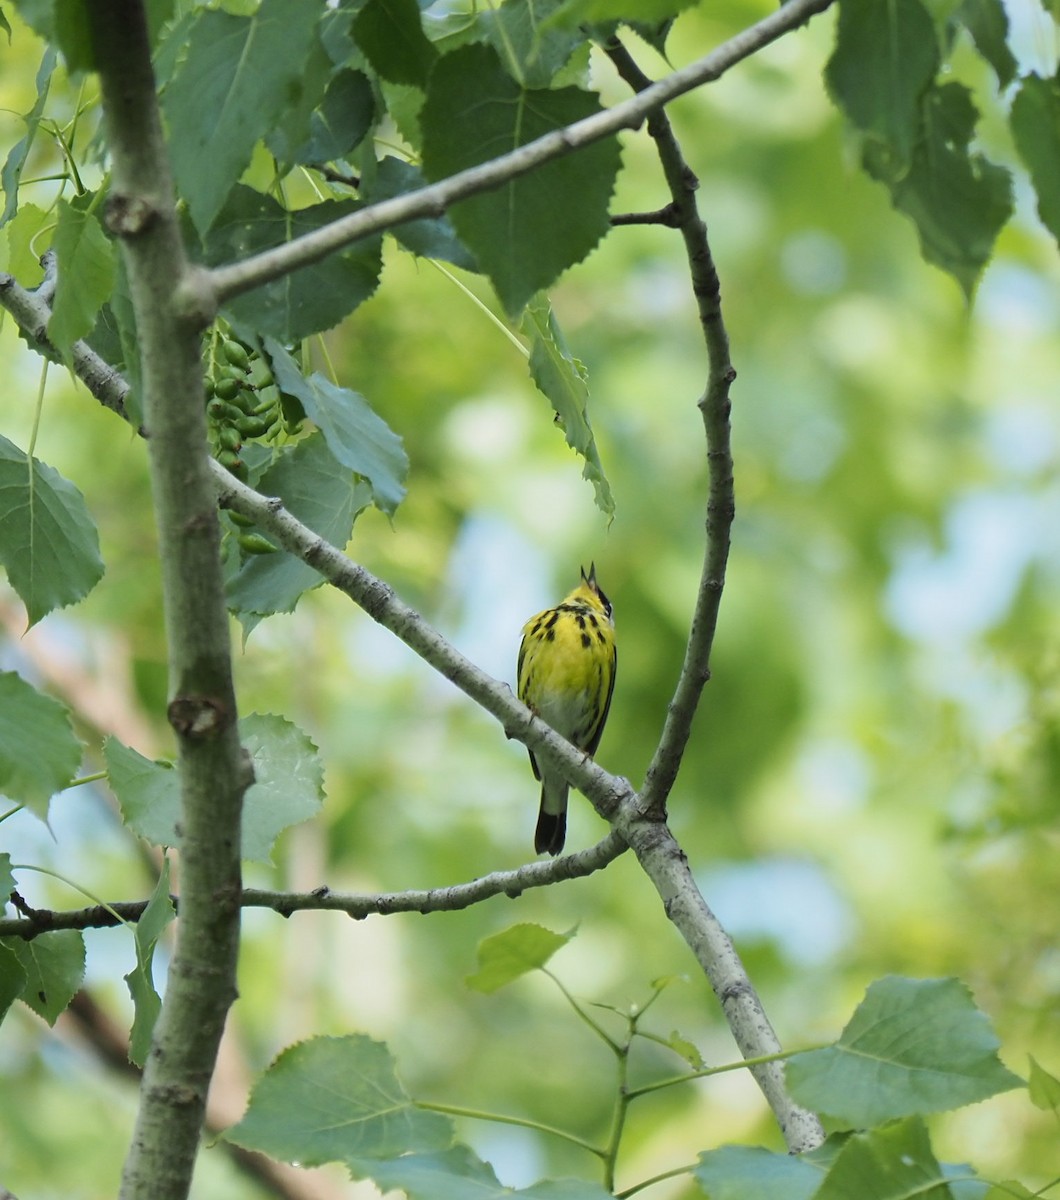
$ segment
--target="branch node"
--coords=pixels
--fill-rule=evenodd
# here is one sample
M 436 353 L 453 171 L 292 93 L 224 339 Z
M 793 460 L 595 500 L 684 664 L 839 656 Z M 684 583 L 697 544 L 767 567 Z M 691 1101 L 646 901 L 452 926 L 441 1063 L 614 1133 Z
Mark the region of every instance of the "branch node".
M 128 238 L 139 236 L 148 230 L 161 216 L 159 208 L 142 196 L 127 195 L 121 192 L 111 192 L 105 204 L 105 215 L 104 222 L 108 230 L 117 237 Z
M 205 740 L 216 736 L 231 723 L 232 715 L 225 703 L 216 697 L 198 695 L 176 696 L 168 705 L 167 716 L 170 724 L 178 735 L 193 740 Z

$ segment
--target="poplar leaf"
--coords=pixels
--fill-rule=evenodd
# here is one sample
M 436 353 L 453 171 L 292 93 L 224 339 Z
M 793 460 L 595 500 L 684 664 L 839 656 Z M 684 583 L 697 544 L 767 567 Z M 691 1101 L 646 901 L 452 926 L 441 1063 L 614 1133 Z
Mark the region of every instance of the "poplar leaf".
M 82 747 L 73 730 L 69 712 L 60 702 L 40 693 L 13 672 L 0 672 L 0 792 L 17 803 L 23 804 L 43 820 L 47 819 L 48 803 L 52 795 L 68 786 L 76 776 L 82 758 Z
M 300 0 L 263 0 L 257 11 L 249 18 L 214 9 L 201 9 L 189 36 L 184 60 L 163 94 L 162 102 L 169 128 L 171 160 L 178 188 L 200 233 L 206 233 L 250 159 L 255 144 L 270 131 L 298 88 L 319 14 L 319 6 Z
M 457 232 L 491 280 L 508 313 L 517 314 L 535 293 L 549 286 L 564 270 L 585 258 L 609 230 L 608 208 L 620 159 L 617 139 L 608 138 L 553 161 L 494 190 L 454 204 L 449 215 Z M 518 149 L 540 137 L 600 111 L 596 97 L 575 88 L 529 90 L 520 86 L 502 67 L 495 51 L 483 45 L 467 45 L 443 57 L 432 71 L 420 119 L 423 133 L 423 170 L 428 179 L 437 180 Z
M 97 532 L 80 491 L 51 467 L 34 458 L 30 461 L 25 453 L 7 439 L 0 436 L 0 561 L 7 572 L 9 581 L 26 606 L 30 626 L 50 612 L 83 599 L 103 575 Z
M 116 271 L 114 248 L 106 236 L 94 212 L 60 199 L 58 207 L 58 222 L 52 245 L 57 257 L 57 285 L 48 328 L 49 339 L 64 358 L 68 358 L 74 342 L 87 336 L 94 326 L 99 311 L 110 296 L 114 286 Z

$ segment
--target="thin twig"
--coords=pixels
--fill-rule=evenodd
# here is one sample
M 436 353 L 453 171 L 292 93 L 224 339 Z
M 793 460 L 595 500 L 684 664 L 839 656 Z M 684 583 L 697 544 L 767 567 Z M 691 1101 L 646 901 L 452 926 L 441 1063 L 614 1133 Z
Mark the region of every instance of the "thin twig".
M 685 160 L 666 113 L 659 108 L 648 117 L 648 132 L 654 141 L 672 198 L 673 223 L 683 235 L 693 291 L 706 349 L 707 382 L 699 403 L 705 428 L 709 485 L 704 562 L 684 660 L 662 733 L 640 794 L 647 809 L 664 813 L 667 799 L 677 776 L 703 687 L 709 678 L 709 663 L 724 583 L 734 509 L 734 492 L 729 420 L 731 385 L 735 378 L 721 307 L 720 286 L 709 243 L 707 229 L 696 204 L 698 180 Z M 623 79 L 640 95 L 649 94 L 654 86 L 616 37 L 603 47 Z
M 333 892 L 325 886 L 308 892 L 284 892 L 244 888 L 241 899 L 242 907 L 268 908 L 286 917 L 300 911 L 336 911 L 358 920 L 375 915 L 415 912 L 423 914 L 464 909 L 497 895 L 518 898 L 523 892 L 565 880 L 584 877 L 602 869 L 627 849 L 626 843 L 613 832 L 591 848 L 554 859 L 532 862 L 513 870 L 499 871 L 465 883 L 431 889 L 384 893 L 357 894 Z M 139 920 L 147 904 L 147 900 L 118 902 L 72 910 L 31 909 L 23 902 L 15 905 L 24 915 L 20 918 L 0 920 L 0 939 L 14 937 L 30 940 L 48 932 L 63 929 L 107 928 Z M 179 896 L 170 899 L 179 911 Z

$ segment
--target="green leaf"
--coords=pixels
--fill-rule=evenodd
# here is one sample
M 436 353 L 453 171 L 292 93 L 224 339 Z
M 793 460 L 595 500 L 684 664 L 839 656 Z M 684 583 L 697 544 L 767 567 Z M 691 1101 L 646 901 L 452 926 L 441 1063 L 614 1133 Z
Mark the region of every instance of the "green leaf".
M 477 265 L 474 258 L 457 236 L 448 217 L 444 215 L 436 218 L 423 218 L 406 222 L 388 230 L 400 244 L 420 257 L 447 261 L 465 270 L 476 271 Z M 362 194 L 366 203 L 371 204 L 416 190 L 426 185 L 426 181 L 416 167 L 393 156 L 386 156 L 379 163 L 373 178 L 362 183 Z
M 113 737 L 108 737 L 102 746 L 110 785 L 122 811 L 124 824 L 136 834 L 152 844 L 163 846 L 179 846 L 178 826 L 181 804 L 179 775 L 172 764 L 148 759 Z
M 360 241 L 319 261 L 227 302 L 225 309 L 235 323 L 285 342 L 295 342 L 336 325 L 376 290 L 382 266 L 380 234 Z M 314 231 L 363 207 L 356 201 L 328 201 L 290 213 L 273 199 L 240 184 L 232 191 L 206 242 L 206 260 L 211 265 L 231 261 L 286 243 L 299 235 Z
M 1047 228 L 1060 243 L 1060 104 L 1060 81 L 1056 77 L 1045 79 L 1031 72 L 1022 79 L 1011 108 L 1010 121 L 1017 149 L 1030 174 L 1037 197 L 1038 214 Z
M 43 273 L 36 239 L 47 221 L 51 219 L 49 214 L 34 204 L 23 204 L 7 226 L 8 260 L 7 270 L 25 288 L 35 287 L 43 280 Z
M 356 477 L 333 456 L 322 434 L 317 433 L 282 451 L 276 463 L 266 471 L 256 486 L 262 494 L 280 498 L 288 511 L 331 544 L 341 549 L 348 543 L 356 516 L 372 502 L 371 487 Z M 261 615 L 292 611 L 303 593 L 324 582 L 319 572 L 286 551 L 277 554 L 249 556 L 228 584 L 228 604 L 234 612 Z
M 253 763 L 255 782 L 247 791 L 244 801 L 241 853 L 243 860 L 270 863 L 273 845 L 280 833 L 290 826 L 310 819 L 319 812 L 324 800 L 323 766 L 316 746 L 304 732 L 285 718 L 270 714 L 251 714 L 239 720 L 239 736 Z
M 1017 74 L 1018 64 L 1009 47 L 1007 40 L 1009 28 L 1008 16 L 1002 0 L 964 0 L 956 14 L 957 19 L 967 28 L 981 56 L 989 63 L 996 73 L 1000 88 L 1006 87 Z
M 59 702 L 38 692 L 13 672 L 0 672 L 0 792 L 17 802 L 23 804 L 43 820 L 47 819 L 48 803 L 51 796 L 69 785 L 76 775 L 81 761 L 82 748 L 73 731 L 68 710 Z
M 367 76 L 359 71 L 344 69 L 336 71 L 318 30 L 311 47 L 303 78 L 299 81 L 296 101 L 289 104 L 264 140 L 270 151 L 282 164 L 323 163 L 342 157 L 356 146 L 371 128 L 375 105 L 373 90 Z
M 796 1157 L 750 1146 L 724 1146 L 717 1150 L 701 1153 L 699 1163 L 691 1172 L 711 1200 L 809 1200 L 821 1183 L 824 1168 L 814 1164 L 805 1156 Z
M 1041 1192 L 1032 1192 L 1020 1182 L 1013 1180 L 1007 1180 L 996 1184 L 987 1190 L 984 1200 L 1040 1200 Z
M 64 56 L 69 74 L 96 69 L 88 16 L 88 9 L 83 0 L 54 0 L 54 36 Z
M 398 1078 L 387 1046 L 360 1034 L 343 1037 L 319 1037 L 290 1047 L 278 1057 L 254 1087 L 245 1117 L 223 1136 L 235 1144 L 306 1166 L 364 1158 L 385 1159 L 412 1152 L 428 1152 L 446 1148 L 452 1141 L 451 1122 L 445 1117 L 416 1109 Z
M 59 200 L 58 223 L 53 242 L 57 257 L 57 285 L 48 330 L 49 340 L 67 360 L 74 342 L 86 336 L 93 327 L 100 309 L 113 290 L 116 272 L 114 250 L 93 211 Z
M 20 997 L 27 983 L 27 974 L 14 948 L 16 938 L 0 942 L 0 1022 L 5 1017 L 13 1002 Z
M 37 99 L 30 111 L 23 116 L 27 132 L 10 150 L 0 172 L 0 188 L 6 197 L 3 211 L 0 215 L 0 227 L 14 217 L 18 207 L 18 193 L 22 172 L 36 136 L 47 99 L 52 75 L 57 61 L 57 49 L 50 44 L 44 52 L 36 78 Z
M 939 67 L 939 53 L 933 20 L 920 0 L 840 0 L 836 48 L 825 69 L 827 88 L 848 119 L 876 145 L 878 154 L 886 159 L 892 174 L 898 176 L 910 159 L 920 131 L 920 100 Z
M 525 88 L 547 88 L 585 39 L 578 22 L 560 24 L 550 19 L 564 9 L 564 0 L 507 0 L 499 7 L 484 14 L 483 27 L 491 44 L 510 75 Z
M 820 1188 L 814 1195 L 814 1200 L 895 1200 L 980 1200 L 988 1186 L 973 1179 L 962 1185 L 959 1192 L 949 1186 L 950 1177 L 955 1175 L 967 1178 L 973 1174 L 969 1168 L 952 1169 L 941 1166 L 933 1155 L 927 1130 L 920 1117 L 910 1117 L 867 1132 L 854 1134 L 843 1145 Z
M 134 1005 L 134 1018 L 130 1036 L 129 1059 L 141 1068 L 146 1061 L 156 1020 L 161 1007 L 161 999 L 153 984 L 153 956 L 159 938 L 164 930 L 175 918 L 175 911 L 169 894 L 170 884 L 169 859 L 164 857 L 158 881 L 150 899 L 134 929 L 136 966 L 124 976 Z
M 689 1064 L 695 1070 L 701 1070 L 705 1068 L 706 1064 L 701 1053 L 696 1045 L 677 1031 L 673 1030 L 665 1041 L 666 1045 Z
M 865 164 L 870 173 L 890 186 L 894 206 L 911 218 L 917 227 L 924 258 L 951 274 L 969 297 L 992 252 L 997 236 L 1012 211 L 1011 182 L 1008 172 L 969 150 L 978 114 L 965 87 L 952 82 L 931 90 L 925 101 L 923 139 L 916 147 L 909 169 L 897 178 L 890 177 L 888 156 L 879 157 L 871 145 L 866 147 Z
M 584 460 L 583 477 L 593 484 L 597 506 L 609 517 L 614 514 L 614 500 L 602 466 L 588 414 L 588 393 L 587 372 L 583 364 L 571 355 L 555 320 L 547 296 L 538 296 L 531 301 L 524 313 L 521 330 L 530 341 L 530 372 L 535 385 L 551 402 L 567 442 Z
M 80 601 L 103 576 L 97 532 L 79 490 L 51 467 L 34 458 L 30 464 L 25 453 L 8 440 L 0 436 L 0 558 L 10 582 L 26 606 L 30 626 L 55 609 Z
M 1046 1071 L 1034 1058 L 1030 1055 L 1030 1068 L 1028 1084 L 1030 1101 L 1040 1109 L 1060 1112 L 1060 1079 Z
M 307 415 L 323 433 L 332 454 L 341 464 L 365 478 L 371 486 L 374 504 L 391 515 L 405 495 L 404 481 L 408 470 L 408 460 L 400 439 L 357 392 L 336 385 L 318 373 L 304 378 L 294 359 L 274 339 L 266 338 L 264 345 L 277 382 L 282 391 L 294 396 L 301 402 Z
M 10 46 L 12 35 L 12 29 L 6 17 L 0 9 L 0 29 L 7 34 L 9 44 Z
M 402 1191 L 411 1200 L 500 1200 L 517 1197 L 521 1200 L 610 1200 L 611 1194 L 597 1185 L 580 1180 L 541 1181 L 525 1189 L 514 1190 L 500 1184 L 491 1166 L 480 1159 L 468 1147 L 458 1144 L 447 1150 L 432 1153 L 410 1154 L 383 1161 L 360 1159 L 346 1161 L 355 1179 L 371 1178 L 383 1192 Z
M 0 853 L 0 911 L 3 908 L 11 894 L 15 889 L 15 881 L 11 866 L 11 858 L 9 853 Z
M 569 29 L 579 25 L 608 22 L 619 20 L 630 22 L 653 22 L 665 20 L 693 6 L 699 0 L 565 0 L 551 19 L 550 25 Z
M 358 46 L 380 77 L 395 83 L 423 87 L 438 54 L 423 32 L 417 0 L 369 0 L 353 24 L 353 35 Z
M 478 948 L 478 971 L 465 979 L 467 986 L 480 992 L 491 993 L 529 972 L 544 966 L 556 952 L 571 940 L 574 934 L 559 934 L 533 923 L 522 923 L 482 940 Z
M 998 1042 L 985 1015 L 976 1008 L 967 987 L 957 979 L 919 980 L 890 976 L 873 983 L 837 1042 L 832 1046 L 795 1055 L 787 1062 L 786 1077 L 794 1099 L 848 1127 L 871 1127 L 893 1118 L 953 1109 L 1022 1085 L 1020 1078 L 1006 1069 L 997 1058 Z
M 83 935 L 79 930 L 59 930 L 42 934 L 31 940 L 13 940 L 7 944 L 14 952 L 26 974 L 26 982 L 19 998 L 51 1026 L 66 1008 L 83 981 L 85 964 L 85 951 Z
M 318 6 L 299 0 L 263 0 L 254 16 L 241 17 L 217 10 L 201 9 L 188 41 L 186 56 L 162 97 L 170 134 L 170 152 L 175 178 L 197 228 L 203 233 L 209 229 L 234 184 L 250 161 L 254 145 L 271 129 L 292 95 L 297 93 L 319 13 Z
M 608 138 L 547 164 L 488 193 L 455 204 L 449 212 L 454 226 L 491 280 L 507 310 L 515 315 L 536 292 L 550 285 L 565 269 L 585 258 L 609 230 L 608 207 L 620 158 L 617 140 Z M 431 74 L 421 118 L 423 133 L 423 168 L 428 179 L 437 180 L 515 150 L 548 133 L 600 111 L 596 98 L 578 89 L 524 90 L 504 71 L 493 49 L 471 44 L 443 57 Z
M 248 789 L 244 802 L 240 857 L 246 860 L 269 862 L 273 845 L 281 830 L 314 816 L 323 801 L 323 773 L 315 745 L 295 726 L 279 716 L 250 714 L 238 722 L 239 735 L 254 764 L 256 782 Z M 151 761 L 112 737 L 104 742 L 104 755 L 110 781 L 129 829 L 155 845 L 178 846 L 181 804 L 179 773 L 168 763 Z

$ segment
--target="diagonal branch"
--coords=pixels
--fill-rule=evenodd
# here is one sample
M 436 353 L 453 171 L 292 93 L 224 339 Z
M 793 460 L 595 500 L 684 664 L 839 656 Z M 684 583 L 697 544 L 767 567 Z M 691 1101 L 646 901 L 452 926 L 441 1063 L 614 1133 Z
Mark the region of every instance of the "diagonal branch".
M 200 287 L 211 294 L 203 300 L 218 306 L 235 296 L 322 259 L 350 243 L 415 218 L 440 216 L 457 201 L 494 189 L 549 162 L 623 130 L 638 128 L 647 116 L 678 97 L 720 77 L 733 66 L 828 8 L 833 0 L 788 0 L 779 9 L 736 35 L 705 56 L 638 92 L 630 100 L 550 133 L 511 152 L 416 191 L 378 203 L 278 247 L 199 275 Z

